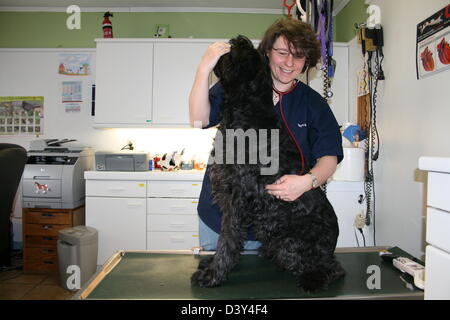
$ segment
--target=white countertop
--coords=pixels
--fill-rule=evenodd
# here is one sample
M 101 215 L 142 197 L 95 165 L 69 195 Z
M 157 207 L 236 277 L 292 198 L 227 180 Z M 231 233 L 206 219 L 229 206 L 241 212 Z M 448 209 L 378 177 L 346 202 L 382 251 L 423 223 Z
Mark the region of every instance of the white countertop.
M 450 173 L 450 157 L 435 157 L 423 156 L 419 158 L 419 169 L 421 170 L 432 171 Z
M 202 181 L 204 176 L 205 170 L 187 170 L 167 171 L 156 170 L 152 171 L 132 171 L 85 171 L 84 176 L 85 180 L 173 180 L 196 181 Z

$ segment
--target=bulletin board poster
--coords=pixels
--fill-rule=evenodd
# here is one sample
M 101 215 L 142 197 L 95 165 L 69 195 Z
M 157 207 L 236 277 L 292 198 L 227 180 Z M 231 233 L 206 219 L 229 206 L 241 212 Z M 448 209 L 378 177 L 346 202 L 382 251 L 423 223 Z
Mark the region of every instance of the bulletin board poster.
M 90 66 L 91 55 L 87 53 L 59 53 L 59 60 L 58 73 L 63 75 L 76 76 L 82 76 L 91 75 Z
M 43 134 L 44 101 L 44 96 L 0 96 L 0 135 L 33 135 L 37 136 Z
M 428 76 L 450 69 L 450 4 L 445 7 L 421 22 L 417 26 L 416 59 L 416 65 L 417 79 L 421 79 Z

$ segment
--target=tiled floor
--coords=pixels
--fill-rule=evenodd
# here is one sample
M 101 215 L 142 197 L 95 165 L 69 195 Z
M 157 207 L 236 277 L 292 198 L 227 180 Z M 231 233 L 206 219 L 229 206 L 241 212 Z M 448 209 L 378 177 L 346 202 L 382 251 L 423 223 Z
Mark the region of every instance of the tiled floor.
M 58 274 L 47 275 L 41 274 L 25 274 L 20 270 L 16 270 L 12 271 L 0 272 L 0 300 L 61 300 L 70 299 L 76 292 L 66 290 L 59 285 L 59 278 Z
M 50 274 L 24 274 L 22 270 L 22 255 L 20 251 L 16 251 L 12 257 L 12 268 L 11 266 L 7 272 L 5 268 L 0 268 L 0 300 L 62 300 L 69 299 L 77 292 L 70 291 L 63 288 L 59 285 L 60 282 L 58 273 Z

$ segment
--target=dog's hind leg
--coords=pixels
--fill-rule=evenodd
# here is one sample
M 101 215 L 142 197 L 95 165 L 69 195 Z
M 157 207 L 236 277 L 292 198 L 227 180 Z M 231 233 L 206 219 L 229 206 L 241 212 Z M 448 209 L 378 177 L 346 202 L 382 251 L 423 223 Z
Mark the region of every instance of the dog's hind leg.
M 212 287 L 217 286 L 226 280 L 228 274 L 239 261 L 240 256 L 246 235 L 246 230 L 241 225 L 239 219 L 226 219 L 224 214 L 221 232 L 219 236 L 216 252 L 213 257 L 204 259 L 199 264 L 198 270 L 191 276 L 191 284 L 203 287 Z

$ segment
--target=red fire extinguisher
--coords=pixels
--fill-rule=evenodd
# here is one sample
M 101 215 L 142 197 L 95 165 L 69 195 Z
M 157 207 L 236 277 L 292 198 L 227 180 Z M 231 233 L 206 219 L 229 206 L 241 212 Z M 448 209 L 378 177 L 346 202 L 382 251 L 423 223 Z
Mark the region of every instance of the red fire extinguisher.
M 102 24 L 103 32 L 103 37 L 106 38 L 113 38 L 113 34 L 112 25 L 111 20 L 110 22 L 109 17 L 113 17 L 113 14 L 109 12 L 106 12 L 104 15 L 104 19 Z

